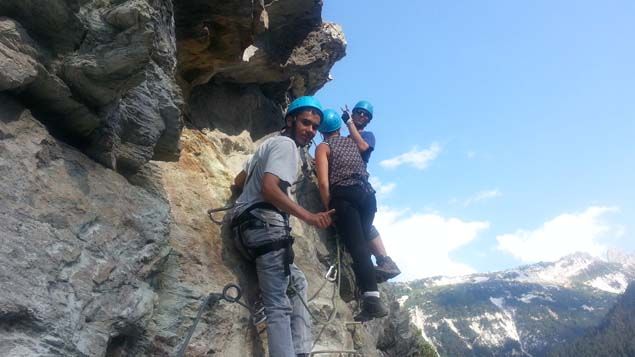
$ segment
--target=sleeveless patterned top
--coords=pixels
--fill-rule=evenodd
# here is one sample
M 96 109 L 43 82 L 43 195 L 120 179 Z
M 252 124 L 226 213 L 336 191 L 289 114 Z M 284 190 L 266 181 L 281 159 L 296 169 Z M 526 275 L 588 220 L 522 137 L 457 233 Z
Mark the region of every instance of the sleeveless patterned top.
M 347 186 L 360 185 L 366 189 L 372 189 L 368 183 L 368 173 L 366 169 L 366 164 L 363 160 L 356 144 L 353 140 L 347 137 L 337 136 L 333 136 L 323 141 L 330 147 L 330 155 L 328 163 L 329 174 L 329 182 L 331 190 L 337 186 Z

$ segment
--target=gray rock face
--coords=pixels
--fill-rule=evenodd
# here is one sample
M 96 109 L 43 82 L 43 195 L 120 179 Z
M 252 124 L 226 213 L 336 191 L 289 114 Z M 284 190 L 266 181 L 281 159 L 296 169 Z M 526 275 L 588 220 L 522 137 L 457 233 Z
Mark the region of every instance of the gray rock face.
M 12 29 L 8 34 L 0 30 L 0 65 L 4 74 L 0 76 L 0 89 L 9 89 L 32 110 L 47 120 L 46 125 L 62 137 L 82 148 L 95 159 L 106 166 L 127 173 L 134 172 L 150 159 L 175 160 L 178 156 L 178 139 L 182 125 L 181 110 L 183 105 L 180 90 L 174 79 L 176 62 L 172 4 L 168 0 L 102 1 L 53 1 L 5 0 L 0 5 L 0 16 L 5 16 L 0 23 L 2 27 Z M 147 105 L 130 109 L 134 101 Z
M 87 1 L 78 1 L 54 0 L 43 2 L 32 0 L 15 1 L 5 0 L 0 3 L 0 15 L 7 16 L 17 19 L 32 31 L 33 36 L 41 39 L 40 42 L 48 44 L 55 52 L 66 52 L 74 50 L 81 42 L 85 32 L 80 19 L 77 15 L 81 5 Z
M 31 116 L 30 112 L 4 95 L 0 95 L 0 202 L 0 236 L 2 240 L 0 257 L 0 355 L 66 355 L 103 356 L 108 351 L 127 344 L 127 348 L 134 351 L 135 343 L 144 333 L 153 313 L 156 297 L 152 285 L 152 278 L 169 253 L 167 242 L 170 221 L 169 206 L 165 200 L 129 183 L 121 176 L 100 166 L 73 148 L 51 137 L 42 125 Z
M 196 86 L 212 82 L 226 92 L 223 97 L 233 102 L 243 100 L 247 92 L 262 92 L 257 103 L 270 102 L 264 109 L 266 113 L 252 134 L 255 139 L 279 124 L 281 114 L 291 99 L 301 95 L 314 93 L 329 80 L 328 70 L 345 54 L 345 41 L 339 28 L 332 24 L 321 24 L 321 2 L 312 0 L 259 2 L 231 1 L 173 1 L 166 0 L 102 1 L 48 1 L 44 4 L 30 0 L 4 0 L 0 5 L 0 28 L 0 90 L 9 90 L 42 118 L 58 137 L 73 143 L 103 165 L 131 175 L 149 160 L 176 160 L 180 151 L 178 140 L 183 123 L 181 112 L 185 109 L 180 89 L 185 91 L 187 99 Z M 222 116 L 225 122 L 240 122 L 241 118 L 221 109 L 212 111 L 212 117 Z M 256 106 L 242 106 L 243 111 L 264 112 Z M 177 60 L 181 87 L 176 85 Z M 248 89 L 234 89 L 238 85 Z
M 329 72 L 334 63 L 344 56 L 346 43 L 340 27 L 333 24 L 321 24 L 321 2 L 312 0 L 283 0 L 262 2 L 242 1 L 175 1 L 175 18 L 180 76 L 186 97 L 190 99 L 191 120 L 196 127 L 229 128 L 233 134 L 237 128 L 254 129 L 251 136 L 255 139 L 282 126 L 282 112 L 293 98 L 303 95 L 313 94 L 330 80 Z M 220 99 L 230 103 L 241 102 L 240 108 L 234 110 L 228 105 L 216 105 Z M 214 104 L 202 103 L 200 99 L 211 100 Z M 261 123 L 253 123 L 252 117 L 258 117 Z M 196 88 L 203 84 L 208 88 Z M 245 120 L 244 113 L 250 113 Z
M 33 41 L 20 41 L 24 38 L 28 40 L 28 36 L 22 28 L 16 23 L 6 18 L 0 18 L 0 32 L 2 35 L 0 38 L 0 66 L 3 70 L 0 74 L 0 91 L 17 88 L 25 83 L 31 83 L 37 76 L 36 60 L 33 55 L 37 55 L 37 51 L 28 45 Z
M 284 126 L 280 105 L 266 95 L 257 84 L 243 85 L 214 82 L 196 87 L 190 99 L 190 121 L 195 128 L 214 128 L 230 135 L 237 135 L 246 130 L 254 141 L 255 140 Z
M 126 93 L 115 108 L 111 111 L 104 126 L 92 133 L 93 142 L 87 152 L 100 162 L 125 174 L 130 174 L 135 172 L 151 159 L 163 159 L 168 161 L 178 159 L 178 151 L 173 150 L 178 144 L 181 130 L 180 111 L 181 102 L 174 99 L 179 97 L 178 90 L 172 86 L 165 86 L 169 79 L 162 69 L 155 64 L 151 64 L 146 72 L 146 80 Z

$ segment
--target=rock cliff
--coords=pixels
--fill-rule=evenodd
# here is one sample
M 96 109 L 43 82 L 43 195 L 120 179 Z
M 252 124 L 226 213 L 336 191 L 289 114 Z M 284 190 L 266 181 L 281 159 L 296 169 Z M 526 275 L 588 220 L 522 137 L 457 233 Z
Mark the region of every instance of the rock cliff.
M 205 211 L 231 203 L 230 181 L 261 138 L 282 126 L 282 114 L 292 98 L 314 93 L 328 81 L 331 66 L 345 54 L 345 39 L 338 25 L 321 22 L 321 1 L 307 0 L 244 1 L 120 0 L 1 0 L 0 11 L 0 287 L 0 356 L 60 355 L 71 356 L 175 356 L 206 295 L 220 292 L 228 282 L 242 285 L 247 303 L 255 297 L 253 268 L 241 260 L 231 244 L 226 225 L 211 222 Z M 341 289 L 334 295 L 332 282 L 320 290 L 325 272 L 335 260 L 335 243 L 332 232 L 318 231 L 294 220 L 296 257 L 309 280 L 310 310 L 320 319 L 327 319 L 335 305 L 336 315 L 317 342 L 316 349 L 353 349 L 367 356 L 418 355 L 415 338 L 397 305 L 393 305 L 393 318 L 362 325 L 348 323 L 356 306 L 350 269 L 342 269 Z M 189 356 L 261 356 L 266 354 L 266 333 L 251 324 L 249 312 L 239 305 L 222 301 L 205 310 L 186 351 Z M 294 186 L 295 199 L 316 212 L 321 208 L 309 165 L 305 167 L 303 178 Z M 316 336 L 323 326 L 315 323 Z

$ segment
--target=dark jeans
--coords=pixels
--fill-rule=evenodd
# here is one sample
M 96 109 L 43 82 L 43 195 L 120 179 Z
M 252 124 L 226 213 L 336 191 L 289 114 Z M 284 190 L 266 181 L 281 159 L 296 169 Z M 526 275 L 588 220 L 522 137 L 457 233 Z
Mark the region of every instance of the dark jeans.
M 371 227 L 376 211 L 376 201 L 374 193 L 368 192 L 360 186 L 336 186 L 331 191 L 331 195 L 330 208 L 336 210 L 335 226 L 341 239 L 342 239 L 353 260 L 353 269 L 356 276 L 358 286 L 362 292 L 371 291 L 378 291 L 374 267 L 371 258 L 371 254 L 366 239 L 370 234 Z

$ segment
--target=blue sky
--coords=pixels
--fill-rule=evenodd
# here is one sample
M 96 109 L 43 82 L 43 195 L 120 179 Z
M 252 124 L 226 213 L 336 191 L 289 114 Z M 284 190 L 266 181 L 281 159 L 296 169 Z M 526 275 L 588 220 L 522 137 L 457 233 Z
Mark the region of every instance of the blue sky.
M 635 251 L 635 89 L 635 1 L 408 1 L 374 2 L 325 0 L 323 20 L 341 25 L 347 40 L 347 55 L 332 68 L 333 80 L 316 94 L 325 106 L 337 109 L 347 103 L 351 108 L 358 99 L 367 99 L 375 105 L 375 117 L 368 129 L 376 134 L 378 144 L 368 167 L 376 186 L 381 207 L 376 222 L 391 255 L 404 267 L 403 280 L 433 275 L 493 271 L 544 260 L 552 260 L 576 250 L 598 255 L 610 248 Z

